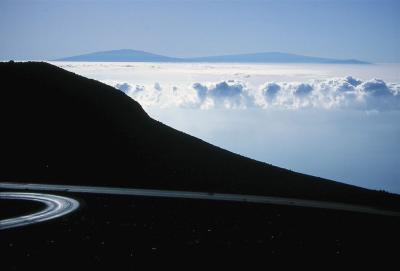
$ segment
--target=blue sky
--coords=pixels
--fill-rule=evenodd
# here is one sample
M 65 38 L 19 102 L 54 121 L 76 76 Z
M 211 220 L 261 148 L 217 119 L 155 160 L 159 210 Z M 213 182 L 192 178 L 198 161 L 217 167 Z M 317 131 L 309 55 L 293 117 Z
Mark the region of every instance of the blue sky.
M 1 0 L 0 5 L 0 59 L 50 59 L 95 51 L 128 48 L 142 50 L 174 56 L 194 56 L 273 51 L 289 52 L 307 55 L 340 58 L 353 58 L 375 62 L 400 62 L 400 1 L 388 1 L 384 0 L 370 1 L 363 0 L 278 1 L 123 1 L 13 1 Z

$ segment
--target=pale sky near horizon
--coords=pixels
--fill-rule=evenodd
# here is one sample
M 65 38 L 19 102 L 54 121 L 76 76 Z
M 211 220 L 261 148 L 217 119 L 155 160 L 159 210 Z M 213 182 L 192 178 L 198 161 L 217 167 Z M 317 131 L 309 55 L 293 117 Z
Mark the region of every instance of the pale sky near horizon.
M 0 0 L 0 59 L 25 59 L 44 60 L 104 50 L 127 48 L 147 51 L 172 56 L 196 56 L 258 52 L 276 51 L 315 56 L 338 58 L 352 58 L 374 62 L 400 62 L 400 1 L 392 0 L 331 0 L 308 1 L 301 0 L 265 1 L 248 0 L 244 1 L 122 1 L 84 1 L 72 0 L 68 1 L 56 0 L 29 1 L 25 0 L 16 1 Z

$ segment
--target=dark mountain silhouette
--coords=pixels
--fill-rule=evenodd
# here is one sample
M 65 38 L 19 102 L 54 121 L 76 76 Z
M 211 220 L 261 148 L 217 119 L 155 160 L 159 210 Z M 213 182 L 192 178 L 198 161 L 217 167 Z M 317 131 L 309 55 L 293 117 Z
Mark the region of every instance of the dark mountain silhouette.
M 112 62 L 200 62 L 223 63 L 311 63 L 334 64 L 370 64 L 366 62 L 352 59 L 343 60 L 327 58 L 314 57 L 291 54 L 288 53 L 272 52 L 245 54 L 225 55 L 189 58 L 178 58 L 159 55 L 136 50 L 125 49 L 119 50 L 98 52 L 56 59 L 59 61 L 77 61 Z
M 178 131 L 150 118 L 138 103 L 120 91 L 94 80 L 88 79 L 46 63 L 9 63 L 0 63 L 0 81 L 2 85 L 0 96 L 0 123 L 1 127 L 0 146 L 1 152 L 0 181 L 123 186 L 217 192 L 245 193 L 337 201 L 383 206 L 399 206 L 400 199 L 398 195 L 375 191 L 294 172 L 240 156 Z

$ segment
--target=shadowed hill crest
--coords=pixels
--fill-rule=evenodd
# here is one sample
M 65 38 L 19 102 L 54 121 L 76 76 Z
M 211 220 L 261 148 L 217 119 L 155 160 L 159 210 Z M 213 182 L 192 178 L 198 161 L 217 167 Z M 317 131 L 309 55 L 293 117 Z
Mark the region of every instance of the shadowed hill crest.
M 0 96 L 1 118 L 1 140 L 0 145 L 3 157 L 0 169 L 0 180 L 5 181 L 138 187 L 247 194 L 270 195 L 347 202 L 374 205 L 383 205 L 399 201 L 398 196 L 357 187 L 290 171 L 235 154 L 178 131 L 150 118 L 138 103 L 120 91 L 94 80 L 88 79 L 46 63 L 9 63 L 0 63 L 2 88 Z

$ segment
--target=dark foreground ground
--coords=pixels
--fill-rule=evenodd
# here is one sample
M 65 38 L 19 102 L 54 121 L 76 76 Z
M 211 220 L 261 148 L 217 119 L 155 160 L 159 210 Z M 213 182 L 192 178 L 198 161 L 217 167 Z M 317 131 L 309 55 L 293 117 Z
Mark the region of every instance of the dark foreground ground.
M 9 63 L 0 63 L 0 147 L 2 159 L 0 163 L 0 182 L 14 182 L 147 188 L 261 195 L 350 203 L 398 211 L 400 207 L 400 195 L 366 189 L 295 172 L 240 156 L 173 129 L 149 117 L 139 104 L 123 93 L 111 87 L 66 71 L 46 63 Z M 239 253 L 240 257 L 230 257 L 229 262 L 251 255 L 264 260 L 281 255 L 289 262 L 296 255 L 316 262 L 319 256 L 348 257 L 359 255 L 365 259 L 383 256 L 386 260 L 398 256 L 397 246 L 400 242 L 400 219 L 398 218 L 294 207 L 192 200 L 67 194 L 81 201 L 82 206 L 77 212 L 53 221 L 27 227 L 0 231 L 0 270 L 20 269 L 25 270 L 80 270 L 88 266 L 91 270 L 133 267 L 146 256 L 166 255 L 181 262 L 186 254 L 198 255 L 206 263 L 212 264 L 209 259 Z M 0 219 L 30 211 L 38 206 L 8 201 L 0 204 Z M 199 262 L 193 262 L 187 269 L 191 269 Z
M 144 257 L 165 255 L 177 260 L 188 254 L 200 256 L 206 262 L 212 258 L 229 255 L 253 256 L 262 259 L 283 256 L 288 259 L 292 256 L 302 256 L 315 259 L 321 256 L 344 257 L 365 256 L 392 258 L 398 253 L 396 248 L 400 241 L 400 219 L 398 218 L 305 208 L 268 205 L 194 200 L 92 195 L 90 194 L 63 194 L 78 199 L 82 205 L 78 211 L 67 216 L 51 221 L 25 227 L 0 231 L 0 250 L 2 254 L 2 270 L 45 268 L 62 264 L 63 268 L 70 266 L 101 268 L 109 266 L 130 268 L 137 265 L 137 260 Z
M 3 219 L 13 217 L 26 215 L 39 211 L 44 208 L 44 205 L 38 202 L 22 200 L 21 200 L 0 199 L 0 220 Z

